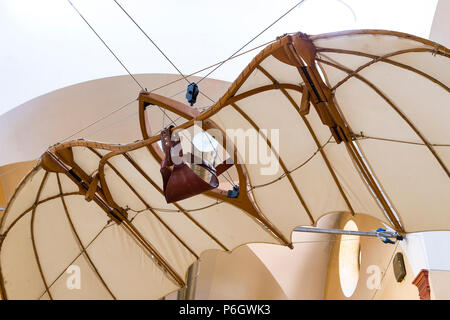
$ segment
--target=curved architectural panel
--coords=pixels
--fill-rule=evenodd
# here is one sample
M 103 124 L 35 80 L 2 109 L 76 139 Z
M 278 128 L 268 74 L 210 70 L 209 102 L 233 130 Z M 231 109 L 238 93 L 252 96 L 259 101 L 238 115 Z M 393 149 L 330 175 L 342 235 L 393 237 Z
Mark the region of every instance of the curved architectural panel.
M 360 264 L 360 259 L 361 255 L 360 248 L 360 240 L 358 236 L 344 235 L 341 238 L 339 248 L 339 277 L 342 291 L 346 297 L 351 297 L 356 288 L 359 280 Z M 349 220 L 345 225 L 343 230 L 358 231 L 358 228 L 356 224 L 353 220 Z
M 143 140 L 124 145 L 78 140 L 57 144 L 44 153 L 39 163 L 22 182 L 5 211 L 0 229 L 3 238 L 0 255 L 2 293 L 6 298 L 67 298 L 69 294 L 63 288 L 65 269 L 75 264 L 86 269 L 86 277 L 93 279 L 82 294 L 87 297 L 132 298 L 158 298 L 185 285 L 187 268 L 205 251 L 212 249 L 230 251 L 244 244 L 255 242 L 280 244 L 292 247 L 291 232 L 298 225 L 315 225 L 322 216 L 334 212 L 345 212 L 352 215 L 366 214 L 381 220 L 400 232 L 450 229 L 449 137 L 450 133 L 446 120 L 450 118 L 449 72 L 449 50 L 435 43 L 406 34 L 375 30 L 360 30 L 314 36 L 299 33 L 283 36 L 260 52 L 212 108 L 202 112 L 160 95 L 144 92 L 139 95 L 139 118 Z M 213 136 L 224 151 L 222 158 L 231 157 L 235 165 L 232 182 L 240 185 L 238 197 L 226 197 L 229 186 L 222 180 L 219 188 L 180 202 L 166 204 L 159 170 L 162 153 L 158 145 L 160 128 L 150 128 L 146 114 L 148 108 L 164 111 L 177 128 L 190 130 L 195 126 L 217 132 Z M 260 157 L 255 161 L 248 157 L 248 144 L 238 141 L 243 137 L 256 137 Z M 12 249 L 14 243 L 21 243 L 21 252 Z

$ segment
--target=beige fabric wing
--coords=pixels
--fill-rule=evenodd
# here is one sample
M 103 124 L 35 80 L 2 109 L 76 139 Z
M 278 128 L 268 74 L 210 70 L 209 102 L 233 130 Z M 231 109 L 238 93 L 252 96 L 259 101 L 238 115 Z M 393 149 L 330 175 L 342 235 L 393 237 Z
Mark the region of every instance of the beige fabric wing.
M 2 296 L 9 299 L 157 299 L 183 286 L 186 281 L 188 267 L 208 249 L 230 251 L 244 244 L 255 242 L 291 245 L 291 233 L 296 226 L 315 225 L 322 216 L 334 212 L 371 215 L 401 232 L 436 230 L 450 230 L 450 184 L 449 180 L 450 150 L 450 69 L 449 50 L 427 40 L 391 31 L 359 30 L 307 37 L 303 33 L 283 36 L 259 53 L 218 102 L 208 110 L 198 113 L 178 102 L 153 94 L 140 94 L 140 123 L 144 139 L 129 145 L 114 145 L 78 140 L 57 145 L 44 154 L 40 164 L 25 177 L 10 202 L 1 221 L 0 267 Z M 223 131 L 237 153 L 228 153 L 236 162 L 231 177 L 240 187 L 239 198 L 228 198 L 224 193 L 230 186 L 221 178 L 219 189 L 168 205 L 163 195 L 160 171 L 160 155 L 156 143 L 160 137 L 148 135 L 144 114 L 146 104 L 161 107 L 183 119 L 177 122 L 180 128 L 192 129 L 195 121 L 203 121 L 204 129 L 213 128 Z M 267 156 L 265 163 L 248 161 L 248 145 L 238 143 L 240 135 L 259 135 L 258 150 Z

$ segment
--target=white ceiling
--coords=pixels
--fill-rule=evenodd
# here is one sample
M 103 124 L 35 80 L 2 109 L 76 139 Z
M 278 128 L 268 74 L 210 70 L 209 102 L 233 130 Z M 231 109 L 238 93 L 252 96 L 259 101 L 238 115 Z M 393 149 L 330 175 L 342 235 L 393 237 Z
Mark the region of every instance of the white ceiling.
M 0 0 L 0 97 L 0 114 L 6 112 L 30 99 L 62 87 L 89 80 L 124 74 L 125 72 L 65 0 Z M 230 0 L 223 2 L 203 0 L 193 1 L 165 1 L 124 0 L 120 2 L 184 73 L 190 73 L 226 58 L 295 4 L 298 0 L 281 1 L 255 0 L 250 1 Z M 249 46 L 249 48 L 268 41 L 283 33 L 300 31 L 312 34 L 347 29 L 372 28 L 398 30 L 428 38 L 437 0 L 307 0 Z M 133 73 L 171 73 L 176 72 L 117 6 L 113 0 L 72 0 L 77 7 Z M 258 51 L 254 51 L 223 66 L 210 76 L 222 80 L 232 81 Z

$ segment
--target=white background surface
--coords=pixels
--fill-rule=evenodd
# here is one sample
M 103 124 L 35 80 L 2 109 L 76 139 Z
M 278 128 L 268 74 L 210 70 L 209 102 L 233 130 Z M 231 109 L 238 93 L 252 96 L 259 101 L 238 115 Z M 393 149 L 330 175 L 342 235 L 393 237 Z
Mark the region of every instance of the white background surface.
M 31 99 L 62 87 L 93 79 L 125 74 L 125 72 L 73 9 L 66 0 L 0 0 L 0 115 Z M 121 4 L 184 73 L 190 73 L 226 58 L 293 6 L 298 0 L 271 1 L 265 0 L 242 1 L 238 0 L 218 1 L 197 0 L 187 1 L 168 1 L 120 0 Z M 437 0 L 307 0 L 254 42 L 248 48 L 267 42 L 284 33 L 300 31 L 313 34 L 349 29 L 371 28 L 388 29 L 410 33 L 427 38 L 429 34 Z M 76 6 L 133 73 L 172 73 L 176 72 L 112 0 L 72 0 Z M 259 49 L 220 67 L 211 77 L 232 82 Z

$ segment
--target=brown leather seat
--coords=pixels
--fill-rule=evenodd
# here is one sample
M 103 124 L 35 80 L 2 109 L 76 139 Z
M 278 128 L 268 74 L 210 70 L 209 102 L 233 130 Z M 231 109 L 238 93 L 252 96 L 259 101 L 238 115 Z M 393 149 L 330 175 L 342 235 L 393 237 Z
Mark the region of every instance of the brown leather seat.
M 179 137 L 176 133 L 172 135 L 172 125 L 161 132 L 161 139 L 162 147 L 165 156 L 161 164 L 161 172 L 163 180 L 163 189 L 167 203 L 176 202 L 199 194 L 218 187 L 219 182 L 217 177 L 233 165 L 229 160 L 222 163 L 215 167 L 211 164 L 207 163 L 203 158 L 190 153 L 183 154 Z

